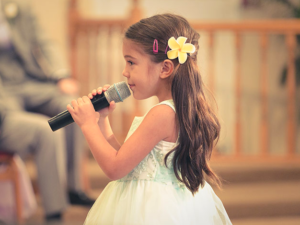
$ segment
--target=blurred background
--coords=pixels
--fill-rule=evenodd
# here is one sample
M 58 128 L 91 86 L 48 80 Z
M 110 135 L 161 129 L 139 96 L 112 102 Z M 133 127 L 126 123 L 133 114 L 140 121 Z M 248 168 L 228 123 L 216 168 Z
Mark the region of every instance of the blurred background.
M 185 17 L 200 34 L 200 48 L 198 58 L 198 65 L 208 90 L 207 94 L 221 120 L 221 136 L 213 154 L 211 165 L 224 180 L 223 190 L 214 189 L 222 201 L 233 223 L 238 225 L 263 224 L 300 224 L 300 68 L 300 37 L 300 0 L 294 0 L 138 0 L 50 0 L 29 0 L 45 32 L 59 47 L 72 72 L 72 76 L 80 81 L 80 92 L 83 96 L 96 87 L 125 80 L 121 73 L 125 63 L 122 57 L 122 34 L 128 25 L 146 17 L 159 13 L 174 13 Z M 123 105 L 119 105 L 111 117 L 113 129 L 120 141 L 124 140 L 134 116 L 143 115 L 157 100 L 149 99 L 138 103 L 132 98 L 128 98 Z M 98 196 L 109 181 L 97 165 L 87 148 L 87 156 L 83 163 L 84 171 L 82 175 L 86 190 L 94 196 Z M 82 224 L 89 209 L 85 208 L 72 206 L 66 211 L 65 224 Z M 25 220 L 25 224 L 41 224 L 43 220 L 43 213 L 40 206 L 33 215 Z M 29 160 L 26 165 L 34 187 L 36 176 L 34 165 Z M 210 93 L 216 98 L 216 107 Z M 37 198 L 39 199 L 38 188 L 35 188 Z

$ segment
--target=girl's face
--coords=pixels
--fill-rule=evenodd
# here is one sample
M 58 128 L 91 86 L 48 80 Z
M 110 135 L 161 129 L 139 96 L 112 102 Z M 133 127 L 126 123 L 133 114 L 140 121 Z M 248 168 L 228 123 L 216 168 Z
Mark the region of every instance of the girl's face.
M 158 96 L 160 89 L 160 85 L 159 72 L 161 68 L 159 63 L 155 63 L 150 60 L 150 56 L 143 52 L 142 48 L 134 42 L 129 39 L 125 38 L 123 42 L 123 55 L 126 62 L 125 68 L 122 73 L 127 79 L 128 84 L 133 93 L 134 98 L 139 100 L 148 98 L 152 96 Z

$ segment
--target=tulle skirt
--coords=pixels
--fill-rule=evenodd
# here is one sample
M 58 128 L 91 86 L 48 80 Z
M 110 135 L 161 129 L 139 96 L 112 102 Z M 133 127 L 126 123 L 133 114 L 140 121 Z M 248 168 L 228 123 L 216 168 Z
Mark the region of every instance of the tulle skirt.
M 196 224 L 211 225 L 224 225 L 231 224 L 230 220 L 220 200 L 216 195 L 210 185 L 207 183 L 193 196 L 189 190 L 185 188 L 175 188 L 172 183 L 168 183 L 145 180 L 131 180 L 129 181 L 114 181 L 109 183 L 98 198 L 89 212 L 85 221 L 84 225 L 118 225 L 122 224 L 127 225 L 180 225 L 187 224 L 192 225 Z

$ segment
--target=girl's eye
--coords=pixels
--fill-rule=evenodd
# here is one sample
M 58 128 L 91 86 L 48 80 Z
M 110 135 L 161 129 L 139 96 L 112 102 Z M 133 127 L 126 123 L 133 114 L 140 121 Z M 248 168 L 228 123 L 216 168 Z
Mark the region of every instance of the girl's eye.
M 131 65 L 133 65 L 133 62 L 131 61 L 126 61 Z

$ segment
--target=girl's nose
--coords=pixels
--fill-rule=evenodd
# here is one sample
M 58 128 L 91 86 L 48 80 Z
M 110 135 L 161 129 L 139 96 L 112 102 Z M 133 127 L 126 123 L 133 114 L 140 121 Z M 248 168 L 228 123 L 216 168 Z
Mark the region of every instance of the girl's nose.
M 129 77 L 129 73 L 124 69 L 122 72 L 122 75 L 128 78 Z

